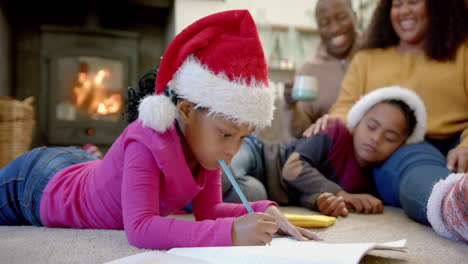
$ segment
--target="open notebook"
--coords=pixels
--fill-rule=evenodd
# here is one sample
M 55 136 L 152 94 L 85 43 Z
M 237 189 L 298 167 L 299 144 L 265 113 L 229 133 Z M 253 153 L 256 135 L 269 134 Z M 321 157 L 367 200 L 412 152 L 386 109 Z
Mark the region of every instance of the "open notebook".
M 163 263 L 168 260 L 171 263 L 205 263 L 265 264 L 316 263 L 325 264 L 329 263 L 338 264 L 357 264 L 364 255 L 369 251 L 374 249 L 391 250 L 401 250 L 405 248 L 406 240 L 402 240 L 380 244 L 376 243 L 347 243 L 335 244 L 319 242 L 301 242 L 288 238 L 274 238 L 270 246 L 221 247 L 178 248 L 171 249 L 165 253 L 158 251 L 145 252 L 128 257 L 109 262 L 109 264 L 121 264 L 125 263 L 140 264 Z

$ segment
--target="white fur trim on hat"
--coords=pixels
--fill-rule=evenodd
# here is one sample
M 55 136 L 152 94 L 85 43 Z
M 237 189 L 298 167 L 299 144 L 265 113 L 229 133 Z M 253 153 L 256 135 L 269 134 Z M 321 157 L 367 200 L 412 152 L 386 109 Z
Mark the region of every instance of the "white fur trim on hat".
M 376 104 L 385 100 L 392 100 L 390 99 L 400 100 L 406 103 L 414 112 L 416 119 L 416 125 L 412 134 L 407 138 L 406 144 L 416 143 L 424 140 L 426 129 L 427 116 L 424 104 L 420 97 L 414 91 L 398 86 L 390 86 L 388 87 L 380 88 L 370 92 L 359 99 L 352 107 L 349 111 L 347 116 L 348 130 L 353 131 L 354 129 L 369 109 Z
M 148 96 L 141 100 L 140 104 L 138 109 L 139 113 L 138 119 L 142 121 L 143 125 L 151 128 L 161 133 L 167 130 L 172 124 L 177 116 L 177 108 L 168 97 L 163 94 L 159 95 L 152 95 Z
M 241 77 L 234 81 L 229 80 L 227 76 L 223 73 L 215 74 L 200 63 L 198 59 L 192 55 L 187 58 L 169 83 L 169 87 L 175 91 L 180 98 L 184 98 L 193 103 L 198 107 L 204 107 L 209 109 L 211 115 L 221 115 L 239 124 L 245 123 L 259 128 L 263 128 L 270 125 L 273 118 L 274 106 L 274 97 L 273 90 L 265 84 L 251 80 L 250 84 L 247 84 L 246 80 Z
M 440 235 L 444 237 L 452 239 L 460 240 L 448 230 L 444 223 L 442 215 L 442 206 L 443 200 L 446 194 L 452 186 L 456 184 L 459 179 L 465 174 L 463 173 L 452 173 L 445 179 L 441 180 L 435 184 L 428 200 L 427 207 L 427 216 L 430 223 L 434 230 Z

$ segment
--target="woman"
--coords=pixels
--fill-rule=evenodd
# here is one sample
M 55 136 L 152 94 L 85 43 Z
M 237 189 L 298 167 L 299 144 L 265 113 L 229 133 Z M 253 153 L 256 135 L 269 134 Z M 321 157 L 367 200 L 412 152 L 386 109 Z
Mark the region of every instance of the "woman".
M 402 207 L 409 217 L 424 224 L 430 224 L 427 217 L 427 202 L 435 182 L 447 177 L 451 171 L 464 172 L 468 169 L 468 47 L 467 39 L 468 25 L 467 7 L 464 0 L 381 0 L 377 7 L 366 35 L 366 40 L 361 51 L 355 56 L 346 75 L 337 101 L 330 111 L 330 116 L 345 121 L 346 114 L 352 105 L 363 95 L 377 88 L 396 84 L 410 88 L 419 94 L 427 107 L 428 124 L 425 142 L 405 146 L 397 151 L 380 167 L 374 170 L 374 177 L 379 193 L 387 204 Z M 328 117 L 324 117 L 303 134 L 308 136 L 325 124 Z

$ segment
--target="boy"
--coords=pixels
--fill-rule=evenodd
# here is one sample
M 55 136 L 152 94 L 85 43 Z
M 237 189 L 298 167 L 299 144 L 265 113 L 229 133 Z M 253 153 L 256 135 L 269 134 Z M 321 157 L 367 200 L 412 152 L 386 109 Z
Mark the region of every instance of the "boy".
M 270 199 L 283 204 L 299 205 L 333 216 L 346 216 L 351 208 L 360 213 L 381 213 L 383 209 L 382 202 L 371 195 L 361 193 L 372 193 L 374 189 L 373 181 L 368 169 L 384 161 L 395 151 L 404 144 L 422 141 L 424 137 L 426 124 L 426 114 L 423 102 L 414 91 L 395 86 L 376 90 L 362 97 L 348 113 L 348 128 L 339 120 L 330 121 L 325 131 L 318 135 L 288 143 L 263 143 L 252 136 L 248 137 L 238 153 L 234 158 L 231 165 L 240 180 L 246 175 L 251 175 L 263 182 Z M 237 201 L 231 190 L 224 197 L 224 201 Z M 244 185 L 247 193 L 255 191 Z

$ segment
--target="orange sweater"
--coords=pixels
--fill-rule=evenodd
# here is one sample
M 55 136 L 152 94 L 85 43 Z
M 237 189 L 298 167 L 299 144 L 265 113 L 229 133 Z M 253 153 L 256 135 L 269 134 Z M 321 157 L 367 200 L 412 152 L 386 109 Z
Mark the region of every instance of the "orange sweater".
M 455 60 L 450 62 L 440 62 L 429 59 L 423 55 L 405 54 L 399 54 L 395 47 L 362 51 L 355 56 L 345 76 L 337 101 L 330 110 L 330 115 L 346 120 L 346 114 L 353 104 L 363 95 L 378 88 L 393 85 L 399 85 L 413 90 L 418 93 L 425 103 L 428 116 L 427 133 L 428 138 L 442 139 L 450 137 L 462 132 L 460 146 L 468 147 L 468 42 L 458 49 Z

